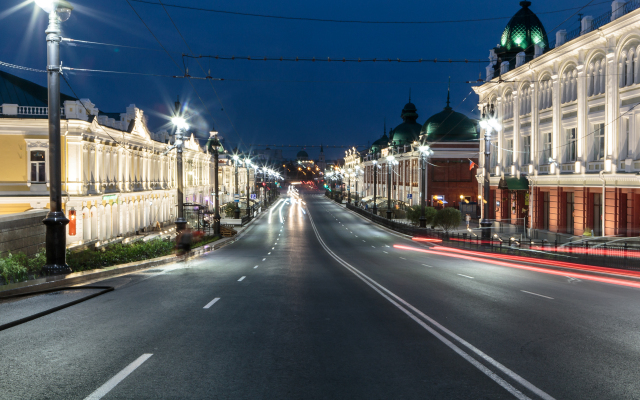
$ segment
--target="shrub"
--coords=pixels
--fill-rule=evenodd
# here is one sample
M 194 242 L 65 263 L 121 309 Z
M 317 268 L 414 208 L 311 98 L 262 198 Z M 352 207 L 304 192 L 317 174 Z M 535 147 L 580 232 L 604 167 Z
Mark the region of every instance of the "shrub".
M 0 258 L 0 275 L 3 279 L 6 284 L 10 283 L 11 281 L 18 282 L 26 280 L 28 276 L 27 268 L 20 264 L 19 261 L 21 257 L 14 257 L 10 252 L 7 256 Z
M 230 202 L 225 205 L 224 210 L 225 216 L 228 218 L 233 218 L 236 209 L 236 205 L 234 202 Z
M 446 233 L 458 227 L 461 221 L 461 212 L 457 209 L 450 207 L 448 207 L 437 211 L 434 221 L 436 225 L 440 226 Z
M 414 225 L 418 225 L 420 220 L 421 212 L 421 205 L 415 205 L 410 207 L 406 211 L 407 219 L 409 219 Z M 425 213 L 426 221 L 427 225 L 432 224 L 437 211 L 434 207 L 425 207 Z

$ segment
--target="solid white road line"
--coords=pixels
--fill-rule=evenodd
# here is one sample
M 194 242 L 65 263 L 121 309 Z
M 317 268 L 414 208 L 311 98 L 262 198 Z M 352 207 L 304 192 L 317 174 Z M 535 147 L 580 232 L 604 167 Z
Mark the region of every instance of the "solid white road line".
M 254 269 L 257 269 L 258 267 L 258 265 L 254 266 Z
M 461 274 L 457 274 L 457 275 L 471 279 L 473 279 L 475 278 L 467 275 Z
M 214 298 L 214 299 L 202 308 L 207 309 L 209 308 L 219 300 L 221 299 L 219 298 Z
M 243 281 L 246 277 L 247 276 L 242 276 L 239 280 L 238 278 L 238 282 Z
M 435 326 L 450 337 L 508 376 L 545 400 L 555 400 L 554 398 L 489 356 L 407 302 L 337 256 L 323 241 L 310 214 L 310 220 L 315 234 L 324 250 L 339 263 L 400 310 L 454 351 L 517 398 L 523 400 L 530 400 L 530 398 L 485 366 L 476 360 L 446 337 L 419 318 L 421 318 Z
M 99 400 L 108 393 L 116 386 L 149 358 L 153 355 L 148 353 L 141 356 L 125 368 L 87 397 L 86 396 L 85 400 Z
M 554 298 L 547 296 L 531 292 L 523 290 L 520 291 L 522 292 L 537 296 L 549 299 L 554 299 Z

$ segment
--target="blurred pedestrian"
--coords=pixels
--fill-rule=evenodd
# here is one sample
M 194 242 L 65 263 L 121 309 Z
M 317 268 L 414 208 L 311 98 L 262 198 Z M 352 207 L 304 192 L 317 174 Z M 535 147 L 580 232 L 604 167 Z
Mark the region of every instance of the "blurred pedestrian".
M 179 234 L 176 239 L 176 246 L 178 255 L 182 255 L 189 252 L 191 249 L 193 236 L 191 228 L 187 228 Z

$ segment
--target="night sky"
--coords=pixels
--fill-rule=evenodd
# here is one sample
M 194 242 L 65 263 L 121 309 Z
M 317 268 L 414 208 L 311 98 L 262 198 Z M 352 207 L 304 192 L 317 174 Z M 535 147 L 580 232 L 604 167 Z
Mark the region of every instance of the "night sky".
M 240 136 L 246 145 L 267 143 L 301 145 L 324 145 L 329 158 L 343 156 L 343 150 L 327 150 L 329 145 L 365 145 L 381 137 L 385 116 L 388 128 L 401 124 L 400 113 L 411 92 L 422 122 L 445 106 L 447 79 L 451 76 L 451 105 L 455 110 L 477 118 L 477 98 L 466 81 L 484 77 L 489 49 L 496 45 L 507 22 L 520 8 L 518 1 L 397 2 L 373 0 L 343 1 L 329 0 L 313 2 L 286 0 L 275 1 L 241 0 L 161 0 L 165 3 L 239 12 L 310 18 L 389 21 L 434 21 L 504 17 L 498 20 L 436 24 L 368 24 L 298 21 L 166 8 L 194 53 L 225 56 L 284 57 L 411 59 L 466 59 L 483 61 L 467 64 L 378 62 L 374 63 L 247 61 L 202 60 L 200 64 L 214 76 L 228 80 L 212 83 L 222 102 L 217 99 L 210 82 L 193 80 L 178 79 L 97 73 L 75 73 L 67 76 L 79 98 L 89 98 L 103 112 L 124 112 L 126 106 L 133 103 L 144 110 L 154 131 L 162 129 L 178 95 L 196 115 L 190 122 L 205 135 L 213 125 L 234 146 Z M 77 0 L 71 18 L 63 24 L 63 36 L 75 39 L 146 48 L 134 49 L 93 45 L 61 48 L 63 64 L 70 67 L 183 76 L 181 53 L 190 53 L 161 6 L 129 1 L 181 67 L 176 66 L 155 40 L 125 0 Z M 47 17 L 35 4 L 18 0 L 3 0 L 0 9 L 1 61 L 42 69 L 46 63 L 45 32 Z M 541 19 L 550 37 L 556 37 L 554 28 L 571 30 L 579 27 L 578 9 L 552 13 L 548 12 L 584 6 L 588 1 L 534 1 L 530 7 Z M 596 17 L 611 9 L 611 3 L 595 0 L 582 13 Z M 44 85 L 46 75 L 0 67 L 9 72 Z M 187 63 L 191 76 L 205 76 L 193 59 Z M 307 147 L 310 157 L 317 158 L 318 149 Z M 285 157 L 293 157 L 299 148 L 284 151 Z M 73 95 L 63 81 L 62 92 Z

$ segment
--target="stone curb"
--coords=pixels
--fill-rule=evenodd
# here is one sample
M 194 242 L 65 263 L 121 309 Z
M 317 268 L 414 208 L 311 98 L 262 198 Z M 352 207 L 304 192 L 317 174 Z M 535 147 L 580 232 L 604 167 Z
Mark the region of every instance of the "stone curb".
M 45 277 L 30 281 L 11 284 L 0 287 L 0 300 L 6 296 L 31 293 L 58 287 L 77 285 L 84 282 L 105 279 L 113 276 L 125 274 L 174 262 L 195 258 L 211 251 L 217 250 L 238 240 L 246 234 L 250 228 L 247 228 L 234 237 L 225 238 L 192 250 L 187 254 L 181 256 L 173 255 L 169 255 L 152 259 L 117 265 L 101 269 L 97 269 L 73 273 L 66 275 Z M 246 225 L 248 227 L 263 217 L 265 211 L 257 217 L 253 219 Z

